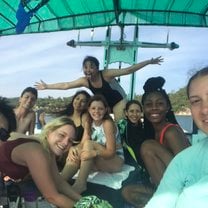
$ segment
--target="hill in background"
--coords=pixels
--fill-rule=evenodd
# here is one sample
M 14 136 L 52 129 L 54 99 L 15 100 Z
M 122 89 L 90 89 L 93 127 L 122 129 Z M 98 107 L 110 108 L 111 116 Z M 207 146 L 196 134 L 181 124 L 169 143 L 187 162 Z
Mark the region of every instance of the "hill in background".
M 38 98 L 37 104 L 36 106 L 45 110 L 46 113 L 54 113 L 63 109 L 64 109 L 67 104 L 71 102 L 72 97 L 68 97 L 60 98 L 62 97 L 56 98 L 55 98 L 48 96 L 50 97 L 44 98 Z M 184 87 L 175 92 L 172 92 L 168 94 L 170 98 L 172 104 L 173 110 L 176 114 L 181 114 L 185 115 L 186 114 L 190 114 L 190 111 L 186 93 L 186 88 Z M 12 106 L 14 106 L 18 105 L 18 102 L 19 98 L 8 98 Z M 136 95 L 135 98 L 136 99 L 140 101 L 142 96 L 140 95 Z

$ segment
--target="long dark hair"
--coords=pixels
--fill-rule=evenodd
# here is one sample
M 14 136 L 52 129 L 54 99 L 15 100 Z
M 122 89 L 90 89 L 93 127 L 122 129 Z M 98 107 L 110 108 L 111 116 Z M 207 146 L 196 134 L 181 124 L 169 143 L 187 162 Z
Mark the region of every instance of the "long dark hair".
M 74 112 L 74 110 L 73 103 L 76 97 L 81 94 L 85 95 L 87 99 L 86 102 L 86 106 L 87 108 L 87 103 L 91 96 L 90 95 L 87 91 L 83 90 L 79 91 L 77 91 L 74 95 L 70 103 L 67 105 L 66 106 L 64 110 L 57 113 L 59 117 L 60 116 L 71 116 Z M 83 113 L 88 109 L 86 108 L 85 110 L 84 108 L 82 113 Z
M 178 123 L 175 117 L 169 97 L 165 90 L 165 89 L 162 88 L 165 82 L 165 80 L 164 78 L 159 76 L 160 77 L 153 77 L 148 79 L 145 83 L 143 87 L 144 91 L 141 102 L 143 106 L 148 95 L 155 92 L 159 93 L 163 96 L 166 101 L 168 106 L 169 106 L 168 112 L 166 114 L 166 120 L 171 123 L 178 124 Z M 146 134 L 148 138 L 154 138 L 155 134 L 155 132 L 152 123 L 147 119 L 145 115 L 144 116 L 144 122 L 145 134 Z

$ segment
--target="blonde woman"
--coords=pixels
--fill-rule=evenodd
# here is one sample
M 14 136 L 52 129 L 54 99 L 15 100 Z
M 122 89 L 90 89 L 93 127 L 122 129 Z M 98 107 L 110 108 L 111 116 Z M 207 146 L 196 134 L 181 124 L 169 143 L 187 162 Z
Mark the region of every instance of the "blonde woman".
M 17 133 L 13 133 L 12 137 L 7 141 L 3 143 L 0 147 L 0 172 L 6 175 L 15 180 L 24 180 L 28 175 L 31 176 L 35 184 L 45 199 L 50 203 L 60 208 L 72 208 L 76 201 L 77 201 L 82 197 L 77 193 L 76 193 L 70 185 L 60 176 L 56 163 L 56 156 L 60 156 L 66 151 L 68 151 L 72 144 L 76 134 L 75 130 L 75 126 L 72 120 L 67 117 L 59 117 L 46 124 L 40 136 L 40 138 L 36 138 L 31 136 L 29 137 L 25 135 Z

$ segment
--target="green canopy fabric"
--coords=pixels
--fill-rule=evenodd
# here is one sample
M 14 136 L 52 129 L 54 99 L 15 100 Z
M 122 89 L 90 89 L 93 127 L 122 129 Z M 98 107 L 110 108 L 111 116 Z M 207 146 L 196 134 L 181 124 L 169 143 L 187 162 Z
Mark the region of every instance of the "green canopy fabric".
M 0 0 L 0 35 L 10 35 L 22 33 L 34 33 L 58 31 L 91 28 L 106 26 L 123 25 L 164 25 L 168 26 L 199 27 L 208 27 L 208 0 L 130 0 Z

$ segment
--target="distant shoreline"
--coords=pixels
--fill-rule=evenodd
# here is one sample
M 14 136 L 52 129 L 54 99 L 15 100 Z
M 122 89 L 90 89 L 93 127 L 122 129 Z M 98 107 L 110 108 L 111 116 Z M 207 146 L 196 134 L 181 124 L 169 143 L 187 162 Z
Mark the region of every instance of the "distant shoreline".
M 175 113 L 176 116 L 191 116 L 191 112 L 181 112 L 183 111 Z
M 191 116 L 191 113 L 185 113 L 181 112 L 179 113 L 175 113 L 176 116 Z
M 188 108 L 183 109 L 182 111 L 176 112 L 175 111 L 175 115 L 184 116 L 191 116 L 191 110 Z

